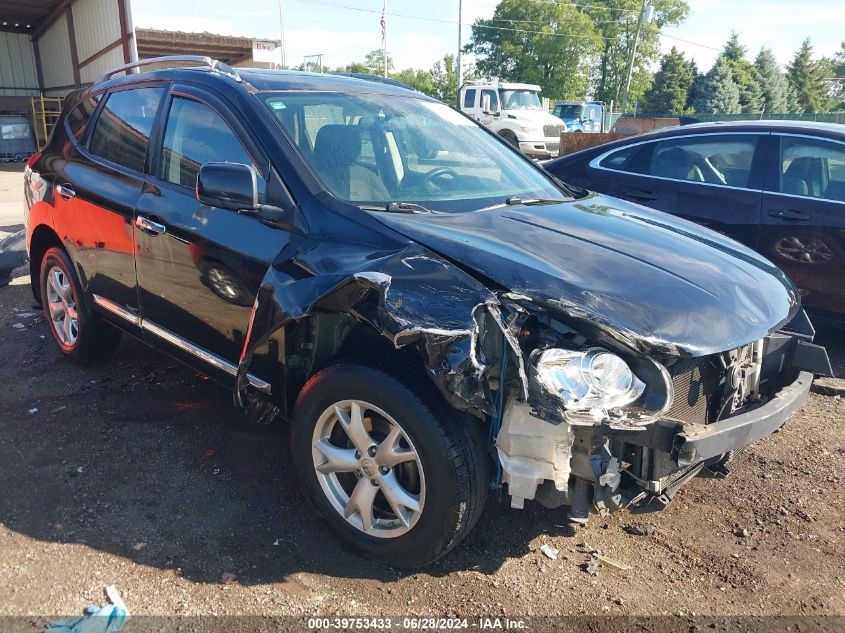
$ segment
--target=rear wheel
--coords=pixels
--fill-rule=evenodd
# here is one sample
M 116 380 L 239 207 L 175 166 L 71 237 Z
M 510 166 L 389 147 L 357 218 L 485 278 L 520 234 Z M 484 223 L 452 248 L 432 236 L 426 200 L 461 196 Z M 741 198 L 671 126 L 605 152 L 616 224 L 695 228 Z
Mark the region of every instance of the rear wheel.
M 347 544 L 367 557 L 396 566 L 415 567 L 432 562 L 454 547 L 473 527 L 483 508 L 488 485 L 487 461 L 475 421 L 457 417 L 422 380 L 400 371 L 388 373 L 355 364 L 338 364 L 319 372 L 304 387 L 294 409 L 292 446 L 296 468 L 310 499 L 332 528 Z
M 52 247 L 44 254 L 40 270 L 40 294 L 44 315 L 53 338 L 63 355 L 71 361 L 81 365 L 88 365 L 105 359 L 113 354 L 120 342 L 121 332 L 106 323 L 88 310 L 82 299 L 82 289 L 68 255 L 60 248 Z

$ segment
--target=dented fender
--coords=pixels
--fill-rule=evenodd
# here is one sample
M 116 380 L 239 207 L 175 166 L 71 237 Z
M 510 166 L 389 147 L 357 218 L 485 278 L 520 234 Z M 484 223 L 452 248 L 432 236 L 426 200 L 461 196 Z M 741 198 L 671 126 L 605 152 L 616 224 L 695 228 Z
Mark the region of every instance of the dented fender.
M 453 407 L 478 414 L 491 414 L 492 398 L 485 376 L 489 361 L 478 347 L 479 340 L 486 335 L 487 314 L 501 322 L 500 304 L 495 294 L 461 269 L 412 242 L 393 249 L 374 251 L 372 246 L 295 235 L 282 250 L 264 276 L 255 300 L 239 363 L 234 397 L 236 405 L 242 406 L 249 383 L 247 377 L 254 353 L 279 331 L 318 312 L 340 312 L 370 326 L 398 349 L 415 344 L 420 346 L 428 374 Z

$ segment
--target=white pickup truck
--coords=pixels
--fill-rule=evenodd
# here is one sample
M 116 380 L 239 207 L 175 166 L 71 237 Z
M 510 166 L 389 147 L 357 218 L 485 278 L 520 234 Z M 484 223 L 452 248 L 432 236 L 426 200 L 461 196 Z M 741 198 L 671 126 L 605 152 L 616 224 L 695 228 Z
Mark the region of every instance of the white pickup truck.
M 557 157 L 559 153 L 560 135 L 567 130 L 565 123 L 544 109 L 540 96 L 541 86 L 519 83 L 474 83 L 461 86 L 459 100 L 461 110 L 507 140 L 526 154 L 534 158 L 545 159 Z

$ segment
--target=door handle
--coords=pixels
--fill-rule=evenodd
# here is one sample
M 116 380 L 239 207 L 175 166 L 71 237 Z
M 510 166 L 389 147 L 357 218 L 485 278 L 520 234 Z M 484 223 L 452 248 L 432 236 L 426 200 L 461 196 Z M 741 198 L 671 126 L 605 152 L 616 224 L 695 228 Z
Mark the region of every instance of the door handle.
M 68 200 L 75 197 L 76 193 L 70 184 L 66 183 L 62 184 L 56 185 L 56 190 L 63 200 Z
M 650 201 L 657 200 L 658 195 L 651 191 L 641 190 L 636 190 L 625 194 L 629 197 L 637 200 L 641 200 Z
M 770 210 L 768 213 L 769 216 L 788 221 L 810 221 L 810 215 L 808 213 L 793 209 L 782 209 L 780 210 Z
M 149 235 L 154 236 L 165 233 L 166 227 L 162 224 L 153 221 L 143 216 L 137 216 L 135 220 L 135 225 Z

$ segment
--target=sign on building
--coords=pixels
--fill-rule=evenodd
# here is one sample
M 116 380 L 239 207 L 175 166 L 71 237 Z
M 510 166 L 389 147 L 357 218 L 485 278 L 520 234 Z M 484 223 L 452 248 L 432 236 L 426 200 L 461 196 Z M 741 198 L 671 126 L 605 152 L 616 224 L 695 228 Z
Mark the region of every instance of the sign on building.
M 259 40 L 253 40 L 253 44 L 252 57 L 255 62 L 273 62 L 272 55 L 274 49 L 278 47 L 278 43 L 275 41 Z

